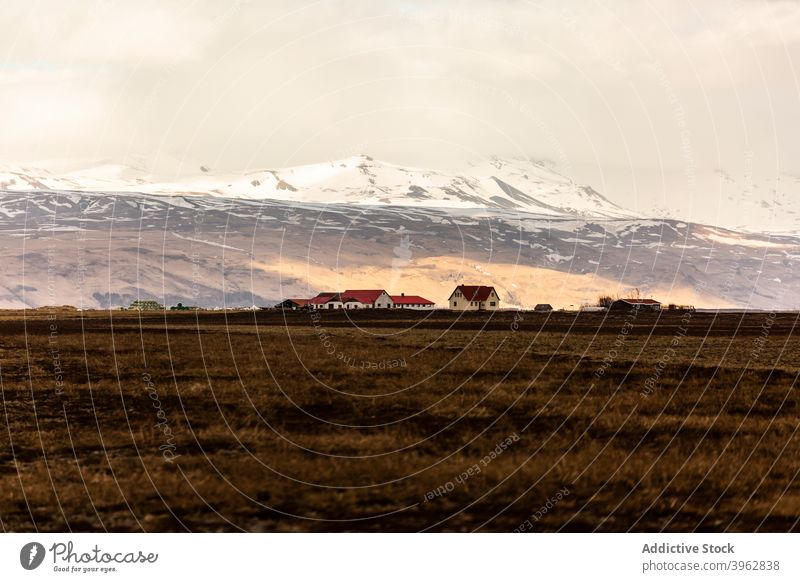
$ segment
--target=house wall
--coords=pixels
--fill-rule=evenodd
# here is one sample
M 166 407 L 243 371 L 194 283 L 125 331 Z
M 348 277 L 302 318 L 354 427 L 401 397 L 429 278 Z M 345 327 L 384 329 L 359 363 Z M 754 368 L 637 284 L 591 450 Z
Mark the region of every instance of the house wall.
M 394 304 L 390 296 L 384 291 L 376 300 L 372 307 L 377 308 L 392 308 Z
M 490 310 L 499 310 L 500 302 L 496 292 L 492 291 L 487 300 L 481 302 L 469 300 L 459 292 L 452 295 L 449 301 L 450 309 L 455 310 L 467 311 Z M 490 304 L 494 301 L 494 305 Z
M 313 304 L 309 303 L 309 308 L 317 310 L 341 309 L 343 304 L 339 301 L 329 301 L 323 304 Z
M 402 309 L 425 310 L 431 310 L 435 309 L 435 304 L 425 305 L 416 305 L 412 304 L 408 305 L 404 304 L 395 304 L 394 307 L 398 309 Z
M 388 308 L 392 308 L 394 304 L 390 296 L 384 292 L 372 303 L 363 303 L 359 301 L 348 301 L 342 304 L 342 308 L 347 309 L 366 309 L 379 308 L 383 309 Z

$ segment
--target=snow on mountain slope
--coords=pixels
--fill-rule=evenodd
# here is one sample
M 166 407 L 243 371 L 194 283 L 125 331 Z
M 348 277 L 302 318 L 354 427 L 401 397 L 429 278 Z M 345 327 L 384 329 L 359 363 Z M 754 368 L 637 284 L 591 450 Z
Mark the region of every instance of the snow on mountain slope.
M 124 192 L 186 197 L 199 195 L 250 200 L 275 200 L 295 203 L 448 208 L 455 210 L 499 209 L 548 217 L 635 219 L 643 215 L 620 208 L 589 186 L 579 184 L 543 163 L 529 160 L 494 158 L 470 165 L 464 172 L 456 173 L 394 165 L 361 155 L 340 160 L 285 168 L 229 173 L 213 171 L 192 161 L 193 172 L 186 173 L 189 162 L 177 159 L 161 160 L 157 176 L 146 161 L 133 158 L 132 166 L 106 162 L 70 166 L 58 172 L 28 167 L 0 167 L 0 191 L 48 191 L 93 193 Z M 643 199 L 664 198 L 662 203 L 649 206 L 644 215 L 718 226 L 738 231 L 800 234 L 800 177 L 786 174 L 773 176 L 755 175 L 746 167 L 735 171 L 697 171 L 690 190 L 683 175 L 661 174 L 639 184 Z M 181 175 L 180 180 L 162 178 Z
M 363 155 L 335 162 L 225 176 L 205 169 L 179 182 L 158 181 L 142 167 L 102 164 L 55 173 L 27 168 L 0 168 L 0 307 L 40 306 L 56 302 L 88 307 L 120 306 L 140 297 L 210 306 L 268 304 L 285 297 L 313 295 L 319 289 L 383 285 L 395 291 L 413 290 L 442 303 L 457 282 L 473 281 L 495 285 L 505 306 L 530 306 L 542 302 L 568 307 L 593 301 L 599 294 L 622 293 L 636 286 L 664 301 L 717 307 L 796 308 L 800 278 L 791 268 L 800 256 L 800 236 L 732 230 L 688 220 L 638 217 L 617 207 L 589 187 L 579 185 L 539 163 L 494 159 L 478 164 L 459 175 L 380 163 Z M 741 199 L 734 206 L 756 215 Z M 792 200 L 779 200 L 789 208 Z
M 736 209 L 724 221 L 725 225 L 744 230 L 763 230 L 766 224 L 770 232 L 800 232 L 800 177 L 785 174 L 781 174 L 768 179 L 753 176 L 745 172 L 742 177 L 727 172 L 717 171 L 721 184 L 720 189 L 721 195 L 720 214 L 724 216 L 725 210 Z
M 248 172 L 242 175 L 209 173 L 204 171 L 175 183 L 155 180 L 144 171 L 122 166 L 108 165 L 57 175 L 34 169 L 0 169 L 0 190 L 17 191 L 36 190 L 98 192 L 133 192 L 167 195 L 195 195 L 199 194 L 256 200 L 279 200 L 291 202 L 466 209 L 504 209 L 548 216 L 615 218 L 635 218 L 633 214 L 619 207 L 589 187 L 577 184 L 540 163 L 523 160 L 501 160 L 496 158 L 474 167 L 470 174 L 452 174 L 431 170 L 398 166 L 378 161 L 368 156 L 361 155 L 342 160 L 280 169 Z
M 800 233 L 800 176 L 783 173 L 771 173 L 763 170 L 757 173 L 747 167 L 736 169 L 697 171 L 692 175 L 692 187 L 688 189 L 686 177 L 679 173 L 653 176 L 648 180 L 641 180 L 639 186 L 645 193 L 654 194 L 664 198 L 664 202 L 648 211 L 647 215 L 709 224 L 739 231 L 779 233 Z
M 169 304 L 180 302 L 212 307 L 266 305 L 288 297 L 308 297 L 323 289 L 385 287 L 391 291 L 421 294 L 443 306 L 456 283 L 494 284 L 505 307 L 529 307 L 542 302 L 567 307 L 595 301 L 599 295 L 623 293 L 635 287 L 665 302 L 690 303 L 703 307 L 798 308 L 800 276 L 792 267 L 800 257 L 800 237 L 750 234 L 674 220 L 553 217 L 504 209 L 448 209 L 303 203 L 202 196 L 34 191 L 0 193 L 0 308 L 68 304 L 84 307 L 122 306 L 137 298 L 154 298 Z
M 38 190 L 59 191 L 99 192 L 120 189 L 124 191 L 133 191 L 138 185 L 150 184 L 149 176 L 145 171 L 123 165 L 113 164 L 95 166 L 84 170 L 71 171 L 58 174 L 53 174 L 46 170 L 22 167 L 16 168 L 0 167 L 0 190 L 13 191 L 34 191 Z

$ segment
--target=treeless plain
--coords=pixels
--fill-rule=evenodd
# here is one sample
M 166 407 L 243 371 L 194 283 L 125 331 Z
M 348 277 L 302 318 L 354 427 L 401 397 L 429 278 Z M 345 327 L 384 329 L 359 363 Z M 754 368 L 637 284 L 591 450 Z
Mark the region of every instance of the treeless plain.
M 673 313 L 628 315 L 512 312 L 457 314 L 449 312 L 218 312 L 142 313 L 41 310 L 0 314 L 0 370 L 4 427 L 0 427 L 0 522 L 4 531 L 797 531 L 800 512 L 798 417 L 797 313 Z

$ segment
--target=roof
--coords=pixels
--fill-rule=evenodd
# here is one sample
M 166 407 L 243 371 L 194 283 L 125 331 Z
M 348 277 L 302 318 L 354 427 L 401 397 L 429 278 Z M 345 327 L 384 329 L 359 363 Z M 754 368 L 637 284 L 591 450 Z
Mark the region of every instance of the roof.
M 408 295 L 392 295 L 391 298 L 393 302 L 397 305 L 421 304 L 426 305 L 434 305 L 434 302 L 431 301 L 420 296 Z
M 662 304 L 658 301 L 653 299 L 643 299 L 625 298 L 616 300 L 631 304 L 640 304 L 649 305 Z
M 291 302 L 296 304 L 301 307 L 306 306 L 312 300 L 308 299 L 304 299 L 294 298 L 292 299 L 287 299 L 282 302 L 282 303 Z
M 375 290 L 347 290 L 341 293 L 341 296 L 347 300 L 354 300 L 366 304 L 371 304 L 375 302 L 381 294 L 385 293 L 385 290 L 381 289 Z
M 467 300 L 474 301 L 483 301 L 487 300 L 491 292 L 494 291 L 494 287 L 490 286 L 477 286 L 459 285 L 454 292 L 457 291 L 461 291 Z
M 316 296 L 308 301 L 308 303 L 315 304 L 322 304 L 326 303 L 331 300 L 340 300 L 339 297 L 340 294 L 336 292 L 321 292 Z

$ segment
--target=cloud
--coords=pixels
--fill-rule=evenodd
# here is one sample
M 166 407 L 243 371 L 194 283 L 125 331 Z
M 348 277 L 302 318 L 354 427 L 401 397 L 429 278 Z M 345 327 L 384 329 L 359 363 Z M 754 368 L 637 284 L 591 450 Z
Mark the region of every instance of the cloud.
M 92 81 L 91 76 L 75 72 L 24 70 L 0 71 L 0 126 L 4 128 L 0 135 L 0 152 L 26 151 L 34 155 L 43 148 L 48 149 L 47 144 L 56 144 L 62 155 L 77 148 L 79 154 L 94 142 L 108 111 L 108 102 L 104 90 Z
M 5 54 L 17 54 L 17 58 L 32 61 L 60 62 L 66 65 L 107 63 L 134 66 L 145 66 L 184 62 L 202 58 L 219 28 L 213 16 L 201 3 L 170 0 L 141 0 L 134 2 L 119 0 L 92 0 L 24 2 L 11 0 L 0 17 L 6 33 L 0 43 L 6 49 Z
M 181 6 L 173 2 L 156 1 L 140 2 L 119 1 L 94 3 L 88 12 L 86 21 L 77 26 L 64 41 L 64 52 L 70 60 L 126 63 L 139 66 L 170 64 L 196 60 L 203 57 L 216 32 L 215 22 L 205 14 L 192 12 L 192 4 Z
M 659 169 L 681 176 L 690 165 L 698 169 L 740 165 L 746 153 L 756 166 L 800 173 L 800 147 L 793 131 L 799 102 L 796 55 L 800 54 L 800 8 L 796 2 L 763 0 L 650 3 L 632 1 L 522 0 L 483 1 L 293 0 L 225 3 L 208 0 L 6 2 L 0 21 L 7 34 L 0 38 L 0 79 L 5 137 L 0 137 L 0 158 L 69 155 L 119 157 L 131 154 L 188 156 L 219 168 L 266 167 L 340 157 L 349 152 L 364 152 L 403 164 L 440 166 L 490 154 L 546 157 L 577 170 L 576 180 Z

